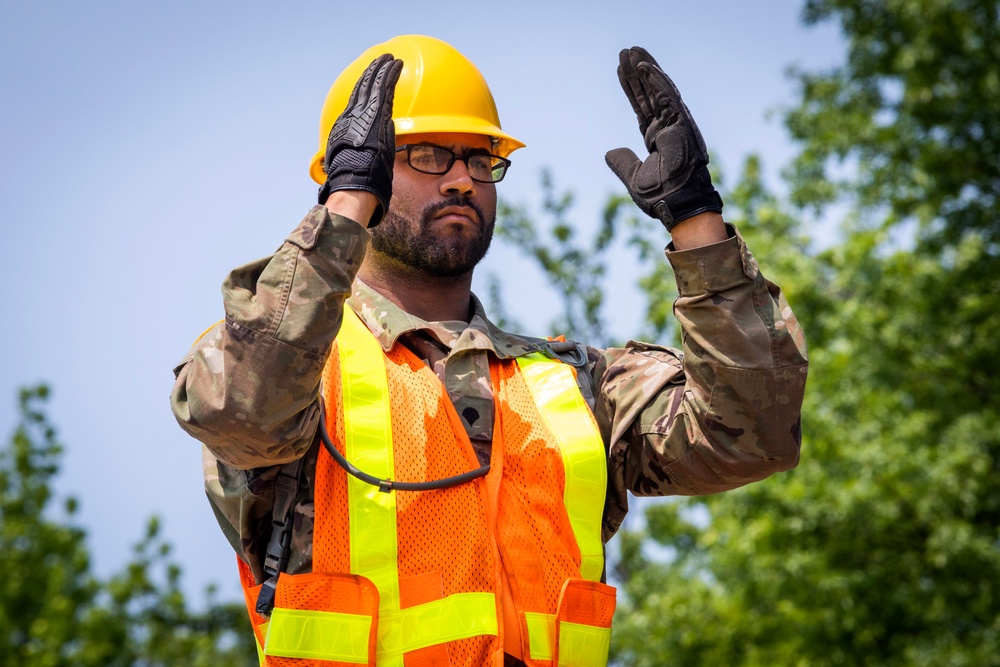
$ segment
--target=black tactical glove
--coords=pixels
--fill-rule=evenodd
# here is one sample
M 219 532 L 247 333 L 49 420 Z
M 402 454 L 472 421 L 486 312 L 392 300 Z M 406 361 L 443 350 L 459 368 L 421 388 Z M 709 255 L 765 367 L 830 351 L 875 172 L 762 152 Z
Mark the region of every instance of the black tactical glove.
M 659 219 L 669 232 L 681 221 L 707 211 L 721 212 L 724 203 L 713 186 L 707 167 L 709 159 L 703 138 L 673 82 L 643 48 L 635 47 L 620 52 L 619 80 L 637 116 L 649 156 L 643 162 L 629 148 L 617 148 L 606 153 L 606 163 L 623 182 L 639 208 L 652 217 Z
M 331 128 L 324 163 L 327 179 L 320 189 L 318 199 L 320 205 L 325 204 L 331 193 L 338 190 L 362 190 L 374 194 L 380 203 L 367 226 L 372 228 L 381 221 L 387 209 L 392 192 L 393 165 L 395 160 L 395 139 L 392 112 L 395 86 L 404 63 L 389 54 L 383 54 L 369 65 L 356 84 L 345 109 Z

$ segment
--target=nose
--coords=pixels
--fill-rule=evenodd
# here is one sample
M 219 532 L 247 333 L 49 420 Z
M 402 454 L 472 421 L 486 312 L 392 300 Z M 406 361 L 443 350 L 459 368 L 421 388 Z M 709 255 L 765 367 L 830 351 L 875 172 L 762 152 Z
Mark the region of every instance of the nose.
M 456 159 L 452 167 L 446 174 L 442 175 L 440 185 L 440 192 L 444 195 L 461 195 L 472 196 L 475 192 L 476 185 L 469 173 L 466 163 L 462 160 Z

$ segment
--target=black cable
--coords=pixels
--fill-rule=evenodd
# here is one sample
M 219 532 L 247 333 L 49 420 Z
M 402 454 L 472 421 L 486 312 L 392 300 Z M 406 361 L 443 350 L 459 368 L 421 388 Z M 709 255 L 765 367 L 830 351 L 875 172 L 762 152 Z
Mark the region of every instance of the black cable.
M 371 485 L 378 487 L 380 491 L 388 493 L 393 490 L 412 491 L 427 491 L 454 487 L 485 476 L 490 470 L 490 465 L 486 464 L 478 469 L 443 479 L 424 482 L 400 482 L 376 477 L 362 471 L 349 462 L 336 448 L 330 440 L 326 426 L 324 402 L 321 397 L 320 402 L 320 412 L 319 435 L 327 451 L 340 466 L 351 475 Z

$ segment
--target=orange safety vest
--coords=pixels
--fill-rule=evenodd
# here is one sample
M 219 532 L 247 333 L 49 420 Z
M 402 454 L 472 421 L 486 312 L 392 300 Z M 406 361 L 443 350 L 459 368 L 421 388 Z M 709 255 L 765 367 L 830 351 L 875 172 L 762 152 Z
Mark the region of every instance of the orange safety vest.
M 514 360 L 490 361 L 497 414 L 489 475 L 471 482 L 435 491 L 385 491 L 350 476 L 321 448 L 317 462 L 312 574 L 279 574 L 272 617 L 265 618 L 254 611 L 259 589 L 247 565 L 240 560 L 241 577 L 262 665 L 333 667 L 352 665 L 502 665 L 506 626 L 517 623 L 522 659 L 532 666 L 578 665 L 606 666 L 616 589 L 601 582 L 604 567 L 601 528 L 607 478 L 605 448 L 592 414 L 582 398 L 571 366 L 536 353 Z M 354 311 L 345 308 L 344 323 L 322 374 L 328 433 L 337 450 L 362 471 L 384 479 L 415 481 L 443 479 L 480 467 L 477 456 L 439 378 L 402 344 L 386 353 Z

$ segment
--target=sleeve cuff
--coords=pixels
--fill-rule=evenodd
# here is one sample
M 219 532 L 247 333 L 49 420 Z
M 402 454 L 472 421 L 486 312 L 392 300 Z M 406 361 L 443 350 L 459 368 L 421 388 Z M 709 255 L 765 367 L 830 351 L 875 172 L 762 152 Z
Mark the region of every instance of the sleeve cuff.
M 725 223 L 730 237 L 720 242 L 696 248 L 678 251 L 672 249 L 672 244 L 667 246 L 665 254 L 674 271 L 678 291 L 681 296 L 695 296 L 700 294 L 718 292 L 729 289 L 735 284 L 755 280 L 759 272 L 757 263 L 738 231 L 731 223 Z
M 370 234 L 362 225 L 344 216 L 333 214 L 324 206 L 317 205 L 313 207 L 285 240 L 305 251 L 319 250 L 332 256 L 351 261 L 356 265 L 360 263 L 364 256 Z

